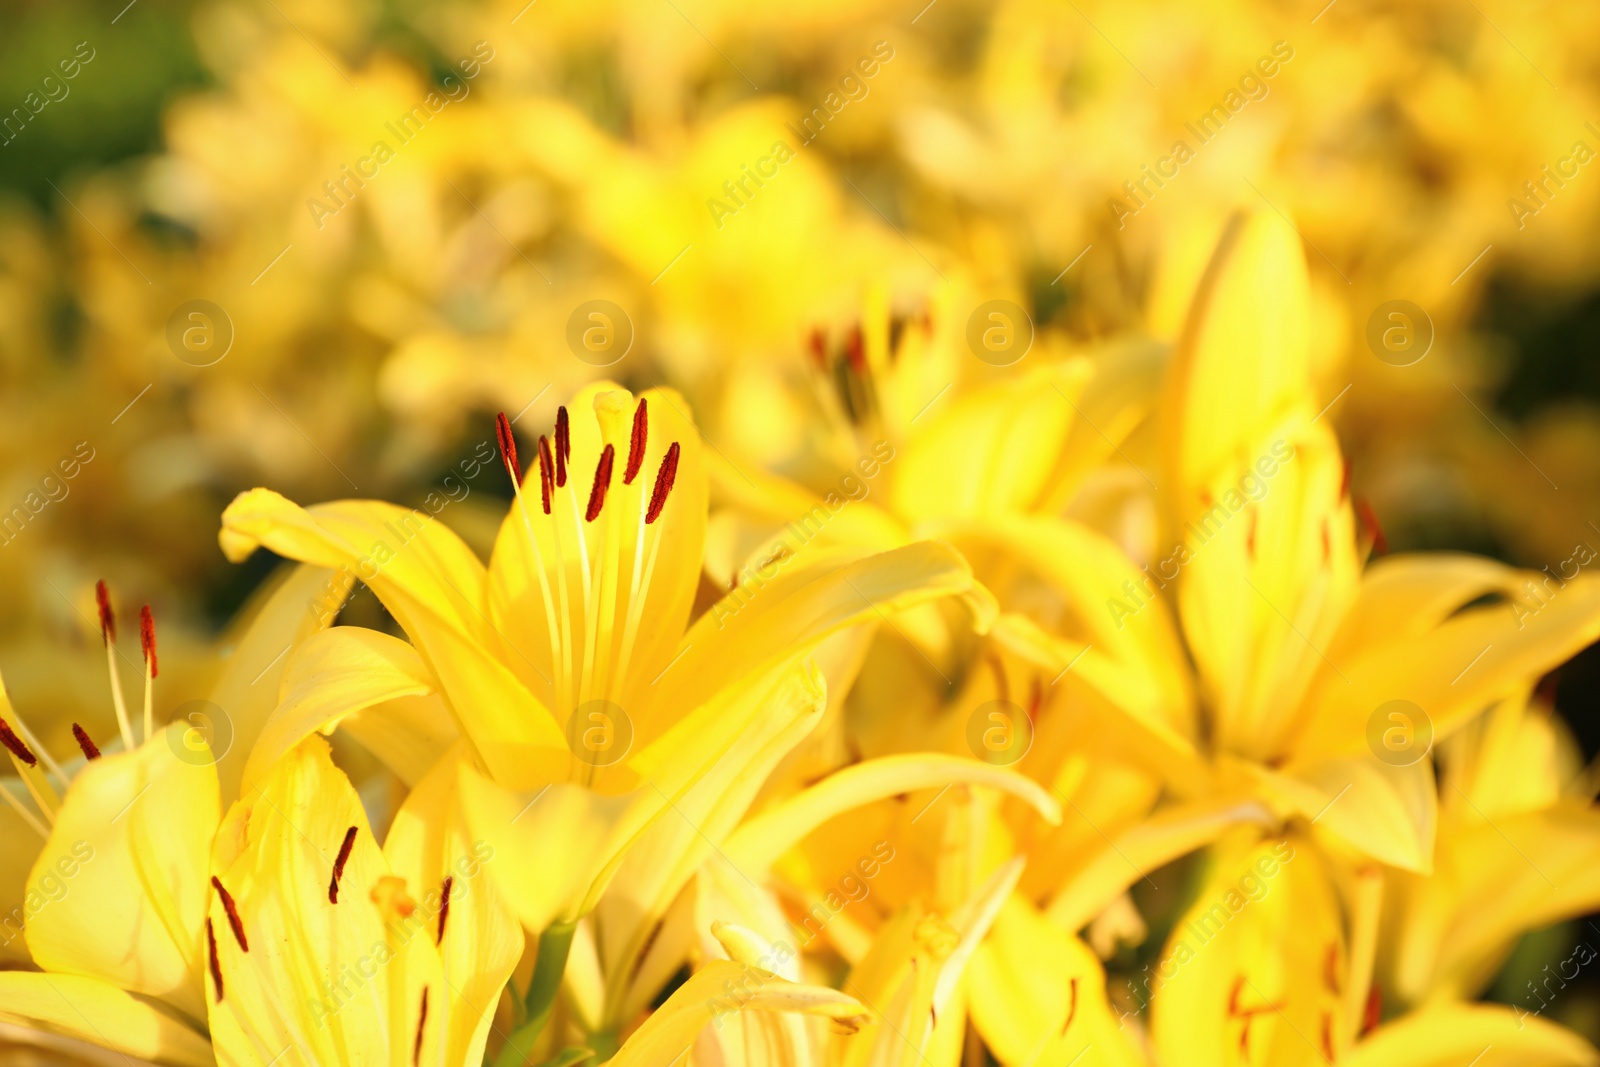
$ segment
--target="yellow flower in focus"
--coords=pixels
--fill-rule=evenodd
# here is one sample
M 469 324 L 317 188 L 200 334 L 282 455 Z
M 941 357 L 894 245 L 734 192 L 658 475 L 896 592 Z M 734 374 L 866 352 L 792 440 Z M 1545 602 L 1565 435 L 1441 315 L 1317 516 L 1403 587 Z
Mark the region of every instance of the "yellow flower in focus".
M 687 625 L 699 579 L 706 492 L 699 437 L 674 393 L 653 389 L 639 397 L 603 384 L 586 390 L 559 413 L 554 437 L 541 437 L 525 486 L 509 421 L 500 418 L 500 447 L 518 490 L 487 569 L 430 515 L 379 503 L 344 502 L 303 509 L 264 489 L 244 494 L 224 514 L 221 541 L 236 561 L 261 545 L 293 558 L 344 569 L 371 586 L 411 638 L 411 645 L 351 626 L 324 633 L 315 653 L 327 670 L 302 674 L 308 693 L 322 689 L 312 716 L 289 704 L 279 709 L 295 728 L 271 733 L 275 748 L 257 750 L 254 766 L 266 767 L 301 736 L 404 695 L 438 693 L 448 702 L 472 757 L 461 770 L 459 799 L 469 827 L 498 850 L 491 877 L 526 928 L 543 936 L 528 1008 L 535 1033 L 548 1009 L 579 918 L 592 910 L 640 834 L 705 778 L 709 802 L 742 784 L 740 747 L 783 731 L 818 705 L 819 682 L 794 669 L 826 636 L 866 619 L 935 598 L 973 594 L 970 570 L 953 550 L 937 544 L 914 545 L 876 556 L 844 552 L 820 555 L 734 611 L 714 610 Z
M 219 1063 L 240 1065 L 261 1063 L 480 1064 L 499 994 L 522 950 L 520 931 L 493 901 L 481 880 L 483 867 L 496 861 L 493 848 L 473 843 L 429 808 L 451 783 L 449 773 L 414 790 L 380 850 L 355 791 L 331 762 L 326 743 L 312 737 L 278 762 L 261 786 L 227 813 L 210 860 L 213 893 L 205 923 L 210 1025 Z

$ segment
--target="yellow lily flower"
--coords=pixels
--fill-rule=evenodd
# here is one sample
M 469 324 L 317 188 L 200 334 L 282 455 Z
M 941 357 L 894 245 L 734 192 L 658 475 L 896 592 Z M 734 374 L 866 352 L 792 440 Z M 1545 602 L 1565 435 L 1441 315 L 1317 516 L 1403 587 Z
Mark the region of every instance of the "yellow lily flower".
M 1385 991 L 1407 1005 L 1476 996 L 1507 957 L 1520 934 L 1593 911 L 1600 903 L 1600 886 L 1595 877 L 1597 852 L 1600 848 L 1600 814 L 1593 805 L 1594 781 L 1582 772 L 1580 751 L 1546 700 L 1523 692 L 1508 697 L 1458 732 L 1441 747 L 1439 826 L 1435 871 L 1430 875 L 1403 874 L 1396 882 L 1388 913 L 1382 963 Z M 1555 988 L 1520 991 L 1521 1010 L 1537 1014 Z
M 234 806 L 221 825 L 211 863 L 213 887 L 205 927 L 209 1021 L 220 1063 L 393 1063 L 480 1064 L 499 993 L 523 949 L 520 934 L 479 882 L 483 868 L 497 859 L 492 848 L 467 839 L 458 820 L 429 809 L 453 785 L 450 767 L 414 789 L 382 850 L 374 840 L 356 792 L 331 762 L 326 742 L 312 737 L 278 762 L 257 791 Z
M 510 421 L 500 416 L 499 441 L 517 493 L 486 570 L 451 532 L 423 513 L 372 502 L 342 502 L 303 509 L 264 489 L 242 494 L 224 514 L 221 542 L 230 559 L 242 559 L 260 544 L 289 557 L 353 572 L 375 591 L 411 638 L 411 647 L 346 626 L 322 635 L 317 653 L 338 676 L 299 672 L 308 695 L 336 683 L 337 696 L 317 695 L 322 717 L 297 713 L 293 731 L 269 730 L 279 747 L 354 710 L 431 691 L 448 702 L 473 759 L 461 771 L 461 800 L 468 822 L 502 857 L 491 873 L 526 928 L 549 936 L 547 981 L 557 978 L 577 919 L 593 909 L 633 841 L 731 749 L 761 713 L 806 707 L 804 694 L 781 679 L 832 632 L 938 596 L 978 595 L 964 560 L 947 546 L 921 543 L 877 556 L 837 551 L 791 567 L 751 602 L 721 606 L 686 626 L 699 578 L 706 490 L 698 432 L 671 391 L 650 390 L 637 399 L 614 386 L 588 388 L 559 413 L 555 435 L 538 439 L 538 494 L 524 488 Z M 341 656 L 360 667 L 344 671 Z
M 143 743 L 129 745 L 134 732 L 111 659 L 112 696 L 124 734 L 103 751 L 80 725 L 73 728 L 83 756 L 61 765 L 37 742 L 0 690 L 0 738 L 38 807 L 38 815 L 16 807 L 46 838 L 28 876 L 26 910 L 20 914 L 29 953 L 41 971 L 0 973 L 0 1017 L 166 1064 L 214 1063 L 205 1035 L 204 967 L 209 858 L 222 813 L 223 780 L 236 784 L 243 757 L 237 747 L 268 717 L 284 652 L 323 621 L 305 612 L 307 597 L 328 587 L 329 574 L 319 568 L 299 568 L 277 583 L 225 642 L 232 650 L 211 693 L 216 722 L 194 717 L 154 730 L 153 691 L 158 669 L 154 626 L 148 607 L 140 613 L 146 683 Z M 108 658 L 116 656 L 115 617 L 103 583 L 97 588 Z M 50 777 L 68 787 L 58 799 Z M 228 747 L 214 753 L 213 739 Z
M 1371 982 L 1380 877 L 1374 869 L 1358 874 L 1348 920 L 1343 919 L 1330 871 L 1305 837 L 1260 840 L 1246 832 L 1218 846 L 1196 901 L 1179 919 L 1160 958 L 1131 986 L 1130 1015 L 1136 1020 L 1149 1007 L 1152 1063 L 1231 1067 L 1268 1063 L 1275 1065 L 1356 1064 L 1366 1067 L 1393 1064 L 1445 1065 L 1467 1063 L 1576 1065 L 1600 1062 L 1600 1053 L 1578 1036 L 1539 1019 L 1519 1019 L 1509 1008 L 1481 1005 L 1440 1005 L 1384 1021 Z
M 687 1053 L 687 1064 L 724 1064 L 751 1067 L 796 1067 L 820 1063 L 819 1046 L 827 1039 L 819 1023 L 835 1034 L 855 1034 L 871 1016 L 855 997 L 828 988 L 805 984 L 778 973 L 783 953 L 754 930 L 720 922 L 709 927 L 723 958 L 712 958 L 672 994 L 607 1062 L 616 1067 L 643 1067 L 676 1062 Z
M 1106 599 L 1103 623 L 1165 645 L 1168 616 L 1160 608 L 1173 584 L 1182 637 L 1195 661 L 1207 736 L 1180 716 L 1133 716 L 1132 728 L 1178 771 L 1167 779 L 1183 795 L 1255 793 L 1283 812 L 1316 821 L 1318 834 L 1393 866 L 1425 872 L 1432 862 L 1436 800 L 1426 745 L 1453 732 L 1489 704 L 1558 664 L 1600 635 L 1600 582 L 1576 579 L 1536 615 L 1513 610 L 1526 575 L 1490 561 L 1445 555 L 1387 558 L 1362 570 L 1362 557 L 1382 535 L 1370 523 L 1359 539 L 1336 442 L 1311 393 L 1307 364 L 1306 269 L 1297 234 L 1276 214 L 1235 218 L 1206 271 L 1175 354 L 1162 421 L 1165 459 L 1160 470 L 1173 548 L 1146 564 L 1144 577 Z M 1067 667 L 1075 645 L 1031 641 L 1032 653 L 1046 669 Z M 1385 749 L 1385 740 L 1416 742 L 1410 750 Z

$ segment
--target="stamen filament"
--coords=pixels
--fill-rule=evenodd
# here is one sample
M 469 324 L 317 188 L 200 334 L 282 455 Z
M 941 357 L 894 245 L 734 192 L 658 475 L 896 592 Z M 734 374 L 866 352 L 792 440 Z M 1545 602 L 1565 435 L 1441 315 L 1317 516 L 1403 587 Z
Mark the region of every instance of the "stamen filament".
M 116 664 L 115 634 L 115 619 L 105 582 L 101 580 L 96 583 L 96 595 L 103 641 L 106 651 L 113 701 L 119 729 L 126 751 L 133 751 L 135 747 L 126 704 Z
M 41 839 L 48 840 L 49 836 L 49 831 L 45 824 L 14 795 L 10 790 L 0 783 L 0 794 L 23 820 L 39 833 Z
M 18 734 L 49 772 L 55 776 L 63 791 L 69 787 L 70 779 L 46 747 L 41 744 L 25 722 L 10 703 L 8 694 L 0 690 L 0 696 L 4 697 L 3 713 L 9 722 L 14 722 Z
M 534 567 L 540 584 L 541 596 L 545 608 L 547 628 L 551 649 L 552 669 L 562 670 L 565 665 L 559 662 L 560 651 L 557 645 L 557 633 L 549 583 L 538 539 L 534 531 L 518 479 L 513 478 L 513 491 L 526 534 L 534 556 Z M 541 473 L 541 486 L 544 493 L 544 509 L 546 514 L 550 514 L 548 481 L 546 469 L 548 446 L 541 435 L 540 441 L 539 462 Z M 514 438 L 508 437 L 514 449 Z
M 153 681 L 158 672 L 153 615 L 149 606 L 143 605 L 140 612 L 141 634 L 141 644 L 145 660 L 145 683 L 143 715 L 144 723 L 144 740 L 148 741 L 153 733 Z

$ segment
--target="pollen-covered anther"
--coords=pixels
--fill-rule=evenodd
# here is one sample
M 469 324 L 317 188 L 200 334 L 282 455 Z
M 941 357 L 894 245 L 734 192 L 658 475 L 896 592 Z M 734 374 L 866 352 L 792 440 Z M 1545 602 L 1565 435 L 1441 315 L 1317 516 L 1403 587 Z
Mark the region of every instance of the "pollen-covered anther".
M 38 760 L 36 756 L 15 732 L 6 721 L 0 718 L 0 743 L 18 759 L 30 767 L 37 766 Z
M 413 1060 L 414 1067 L 420 1064 L 423 1046 L 424 1033 L 428 1012 L 428 998 L 429 992 L 428 987 L 424 986 L 421 995 L 418 1024 L 414 1043 Z
M 443 881 L 441 888 L 441 898 L 436 937 L 436 945 L 441 945 L 445 932 L 449 911 L 451 891 L 453 886 L 453 876 L 447 876 Z
M 593 522 L 601 512 L 610 483 L 615 455 L 614 447 L 607 443 L 598 461 L 585 515 L 585 522 Z
M 819 326 L 811 331 L 808 338 L 808 350 L 817 367 L 825 370 L 827 365 L 826 336 L 823 330 Z
M 206 921 L 206 930 L 208 946 L 210 969 L 216 993 L 216 1002 L 221 1003 L 224 998 L 224 986 L 217 946 L 212 920 L 208 917 Z
M 510 422 L 503 411 L 496 414 L 496 437 L 503 463 L 517 486 L 522 485 L 522 477 L 517 455 L 515 438 Z
M 103 579 L 96 582 L 96 596 L 99 618 L 99 623 L 103 639 L 108 643 L 116 641 L 115 619 L 109 596 L 109 592 Z
M 674 484 L 680 456 L 680 444 L 673 441 L 664 457 L 659 469 L 647 511 L 645 521 L 647 525 L 652 524 L 659 518 Z
M 91 760 L 101 758 L 101 752 L 81 725 L 73 723 L 71 729 L 77 743 L 87 759 Z
M 540 473 L 542 509 L 545 515 L 552 514 L 552 496 L 554 485 L 554 467 L 549 440 L 545 435 L 540 435 L 538 442 L 538 462 Z
M 567 409 L 563 406 L 558 409 L 555 431 L 555 486 L 562 489 L 567 483 L 567 469 L 571 454 L 570 421 Z
M 223 885 L 218 876 L 212 875 L 211 882 L 219 896 L 233 933 L 242 951 L 249 952 L 249 947 L 242 921 L 233 898 Z
M 1066 1019 L 1061 1029 L 1061 1034 L 1065 1034 L 1075 1019 L 1078 1008 L 1079 984 L 1079 979 L 1075 977 L 1070 980 L 1070 992 L 1069 1007 Z
M 338 904 L 338 897 L 339 883 L 352 850 L 358 828 L 352 824 L 347 830 L 334 864 L 328 894 L 330 903 Z
M 631 485 L 634 481 L 643 465 L 648 437 L 648 423 L 647 400 L 641 397 L 636 407 L 633 420 L 628 460 L 623 480 L 625 485 Z
M 1389 548 L 1388 543 L 1376 513 L 1369 500 L 1364 497 L 1357 497 L 1354 501 L 1355 509 L 1362 526 L 1371 539 L 1373 554 L 1380 556 L 1387 555 Z
M 848 336 L 846 346 L 847 359 L 852 370 L 859 374 L 866 370 L 866 360 L 863 334 L 860 326 L 854 326 Z
M 140 608 L 140 628 L 141 646 L 146 662 L 149 676 L 154 679 L 158 674 L 158 669 L 154 620 L 151 610 L 147 604 Z
M 1379 1026 L 1382 1021 L 1382 996 L 1380 988 L 1375 984 L 1370 987 L 1368 996 L 1365 1006 L 1361 1033 L 1363 1037 Z

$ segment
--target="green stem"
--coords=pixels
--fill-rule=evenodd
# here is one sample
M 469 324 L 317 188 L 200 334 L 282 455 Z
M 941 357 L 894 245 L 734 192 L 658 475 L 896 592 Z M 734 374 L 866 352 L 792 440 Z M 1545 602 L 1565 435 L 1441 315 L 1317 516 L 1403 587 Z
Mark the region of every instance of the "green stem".
M 519 1067 L 526 1062 L 537 1040 L 550 1018 L 564 973 L 577 922 L 557 922 L 546 928 L 539 938 L 534 971 L 525 1000 L 527 1021 L 513 1032 L 495 1062 L 495 1067 Z

